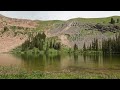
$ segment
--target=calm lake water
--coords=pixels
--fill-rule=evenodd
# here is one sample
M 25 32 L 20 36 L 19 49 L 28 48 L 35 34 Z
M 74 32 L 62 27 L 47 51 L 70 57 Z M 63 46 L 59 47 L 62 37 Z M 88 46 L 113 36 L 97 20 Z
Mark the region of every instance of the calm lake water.
M 13 65 L 29 70 L 33 70 L 50 71 L 57 71 L 73 69 L 75 70 L 84 69 L 109 69 L 107 68 L 112 69 L 120 69 L 120 55 L 110 56 L 93 55 L 65 55 L 49 56 L 46 55 L 34 56 L 21 55 L 17 56 L 10 54 L 0 54 L 0 66 L 12 66 L 10 65 L 15 66 Z

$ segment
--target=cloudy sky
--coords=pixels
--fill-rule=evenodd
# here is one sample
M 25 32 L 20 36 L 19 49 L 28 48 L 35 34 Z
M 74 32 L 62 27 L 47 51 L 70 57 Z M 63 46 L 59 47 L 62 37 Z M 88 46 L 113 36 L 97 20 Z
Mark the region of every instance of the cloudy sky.
M 5 16 L 14 18 L 27 19 L 38 20 L 36 19 L 41 20 L 67 20 L 73 18 L 81 17 L 86 18 L 94 18 L 103 17 L 116 16 L 114 15 L 120 16 L 120 11 L 0 11 L 0 14 L 5 15 Z

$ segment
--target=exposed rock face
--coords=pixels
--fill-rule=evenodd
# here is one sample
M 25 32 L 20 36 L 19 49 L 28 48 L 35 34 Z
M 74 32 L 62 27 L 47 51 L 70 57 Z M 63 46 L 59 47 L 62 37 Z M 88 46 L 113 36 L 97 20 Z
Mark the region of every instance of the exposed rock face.
M 28 36 L 27 37 L 26 31 L 31 30 L 37 27 L 37 22 L 30 20 L 22 19 L 18 19 L 10 18 L 0 15 L 0 53 L 4 52 L 8 52 L 13 49 L 16 48 L 16 47 L 21 45 L 26 40 Z
M 79 21 L 80 22 L 76 21 L 67 21 L 63 24 L 60 24 L 58 25 L 54 28 L 48 31 L 47 30 L 47 35 L 50 37 L 57 36 L 61 39 L 61 43 L 70 47 L 73 47 L 75 43 L 76 44 L 77 44 L 79 48 L 81 48 L 82 49 L 85 42 L 86 46 L 89 46 L 92 42 L 95 39 L 93 38 L 97 38 L 99 42 L 99 45 L 101 45 L 102 38 L 103 39 L 113 38 L 115 36 L 115 32 L 120 31 L 120 26 L 118 25 L 107 24 L 107 25 L 96 23 L 97 24 L 87 23 L 83 23 Z M 110 36 L 109 34 L 110 32 Z
M 6 35 L 0 38 L 0 53 L 4 52 L 8 52 L 16 47 L 21 45 L 27 38 L 22 35 L 21 36 L 13 37 L 8 36 L 8 38 Z
M 33 20 L 21 19 L 10 18 L 0 15 L 0 28 L 6 26 L 6 25 L 9 26 L 18 26 L 31 28 L 35 28 L 37 25 L 38 24 L 34 21 Z
M 41 29 L 44 31 L 47 36 L 48 37 L 52 37 L 56 36 L 60 39 L 62 44 L 67 46 L 73 48 L 74 44 L 77 44 L 80 49 L 82 49 L 85 42 L 86 46 L 89 46 L 94 39 L 95 38 L 97 38 L 99 42 L 99 47 L 101 44 L 102 39 L 106 39 L 115 37 L 116 32 L 120 31 L 120 23 L 115 24 L 111 24 L 109 23 L 110 19 L 110 17 L 106 19 L 104 18 L 100 19 L 88 19 L 80 18 L 72 19 L 65 21 L 54 20 L 52 21 L 45 21 L 33 20 L 21 19 L 9 18 L 2 15 L 0 15 L 0 53 L 3 52 L 8 52 L 13 49 L 22 44 L 28 37 L 28 33 L 33 33 L 32 30 L 34 30 L 37 28 L 38 30 Z M 120 20 L 120 17 L 113 17 L 115 18 L 119 18 Z M 33 35 L 34 37 L 34 34 Z

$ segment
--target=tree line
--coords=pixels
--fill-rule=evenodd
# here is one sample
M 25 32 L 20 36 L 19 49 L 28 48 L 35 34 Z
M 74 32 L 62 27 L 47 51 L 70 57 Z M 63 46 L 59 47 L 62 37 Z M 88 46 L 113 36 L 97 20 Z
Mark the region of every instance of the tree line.
M 116 22 L 112 17 L 110 23 L 111 24 L 119 23 L 119 19 L 118 18 Z
M 83 51 L 88 51 L 86 50 L 94 51 L 98 51 L 99 50 L 98 39 L 95 39 L 94 37 L 94 39 L 90 45 L 88 46 L 86 46 L 85 42 L 83 46 Z M 74 51 L 77 51 L 78 49 L 78 45 L 76 44 L 74 44 Z
M 45 33 L 43 32 L 44 33 L 39 33 L 34 37 L 32 33 L 27 40 L 23 43 L 21 47 L 22 49 L 22 51 L 30 50 L 34 48 L 38 48 L 40 51 L 44 50 L 49 51 L 47 50 L 54 48 L 52 49 L 59 50 L 61 49 L 61 43 L 59 42 L 55 42 L 57 41 L 53 39 L 47 40 Z
M 120 33 L 118 34 L 116 34 L 115 38 L 111 39 L 110 37 L 108 40 L 103 40 L 102 43 L 102 50 L 104 54 L 120 54 Z
M 85 42 L 83 46 L 83 51 L 89 51 L 87 50 L 92 51 L 102 51 L 104 55 L 105 54 L 108 54 L 113 53 L 111 54 L 116 53 L 120 53 L 120 47 L 119 49 L 120 45 L 120 32 L 119 35 L 116 34 L 115 38 L 112 39 L 110 38 L 106 40 L 104 38 L 102 41 L 102 46 L 100 47 L 98 43 L 98 39 L 94 38 L 94 39 L 90 45 L 88 46 L 86 46 Z M 116 21 L 112 18 L 111 17 L 110 24 L 112 24 L 119 23 L 120 21 L 118 18 Z M 75 43 L 74 46 L 74 51 L 78 50 L 78 47 Z
M 104 39 L 103 38 L 102 43 L 101 48 L 98 43 L 98 39 L 94 39 L 92 43 L 91 42 L 90 46 L 86 47 L 85 42 L 83 46 L 83 51 L 88 51 L 86 50 L 93 51 L 102 51 L 104 55 L 105 54 L 120 54 L 120 33 L 118 34 L 116 33 L 115 37 L 111 39 L 112 38 Z

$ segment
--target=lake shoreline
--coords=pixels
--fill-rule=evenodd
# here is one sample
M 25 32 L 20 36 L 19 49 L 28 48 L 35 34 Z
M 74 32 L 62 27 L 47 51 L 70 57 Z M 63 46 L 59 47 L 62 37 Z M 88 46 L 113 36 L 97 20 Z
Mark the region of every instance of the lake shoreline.
M 64 70 L 59 72 L 60 71 L 51 72 L 33 71 L 29 72 L 25 70 L 15 67 L 1 67 L 0 65 L 0 79 L 120 79 L 120 72 L 119 72 L 120 70 L 88 70 L 90 69 L 82 70 L 82 69 L 79 71 L 75 71 L 73 72 L 68 70 Z
M 97 55 L 82 55 L 74 54 L 68 55 L 70 54 L 64 54 L 56 56 L 52 55 L 47 55 L 49 56 L 44 55 L 36 56 L 38 55 L 31 54 L 31 56 L 23 55 L 18 54 L 18 56 L 14 55 L 8 55 L 13 53 L 7 52 L 5 53 L 3 53 L 0 55 L 2 59 L 1 58 L 0 73 L 0 79 L 120 79 L 120 69 L 119 62 L 120 64 L 119 57 L 117 58 L 116 56 L 112 57 L 111 56 L 105 57 Z M 8 66 L 2 66 L 3 64 Z M 16 66 L 12 66 L 13 63 Z M 10 65 L 7 64 L 8 61 Z

